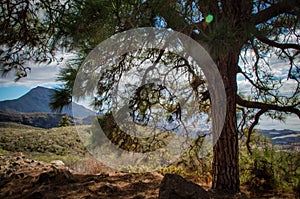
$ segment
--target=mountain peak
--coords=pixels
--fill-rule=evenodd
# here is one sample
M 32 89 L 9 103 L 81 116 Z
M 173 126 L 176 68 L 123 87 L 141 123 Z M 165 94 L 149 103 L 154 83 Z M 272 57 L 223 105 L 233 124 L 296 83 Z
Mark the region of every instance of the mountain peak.
M 44 87 L 40 86 L 38 86 L 32 89 L 32 90 L 37 89 L 48 90 L 52 90 L 49 88 Z
M 36 91 L 41 92 L 48 92 L 49 93 L 54 91 L 54 89 L 52 89 L 40 86 L 38 86 L 36 87 L 31 89 L 28 93 L 34 92 L 38 92 Z
M 8 100 L 0 102 L 0 111 L 4 112 L 23 113 L 32 113 L 36 112 L 47 113 L 54 113 L 49 106 L 50 100 L 55 90 L 53 89 L 48 88 L 40 86 L 37 86 L 29 91 L 29 92 L 17 99 L 13 100 Z M 87 117 L 94 114 L 93 112 L 77 104 L 73 103 L 73 106 L 79 106 L 75 109 L 79 109 L 80 113 L 76 113 L 76 117 L 77 116 L 81 118 Z M 71 116 L 73 115 L 71 110 L 70 107 L 67 107 L 62 110 L 62 114 L 67 114 Z

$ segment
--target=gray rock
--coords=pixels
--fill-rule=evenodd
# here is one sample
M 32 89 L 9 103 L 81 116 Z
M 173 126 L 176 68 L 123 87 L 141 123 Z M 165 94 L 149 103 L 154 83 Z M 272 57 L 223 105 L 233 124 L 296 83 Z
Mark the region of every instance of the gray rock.
M 205 190 L 200 186 L 192 182 L 187 180 L 180 176 L 175 174 L 166 174 L 161 183 L 159 193 L 159 199 L 208 199 L 210 198 L 208 192 Z

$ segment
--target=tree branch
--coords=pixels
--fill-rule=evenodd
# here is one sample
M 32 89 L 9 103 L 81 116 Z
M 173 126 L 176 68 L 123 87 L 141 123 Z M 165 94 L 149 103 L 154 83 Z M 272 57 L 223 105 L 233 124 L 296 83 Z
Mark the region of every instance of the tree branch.
M 276 47 L 282 49 L 282 50 L 290 48 L 298 50 L 300 50 L 300 45 L 292 43 L 280 43 L 270 40 L 267 38 L 262 36 L 256 35 L 255 36 L 256 38 L 262 42 L 270 46 Z
M 300 110 L 296 108 L 295 107 L 300 104 L 298 104 L 291 106 L 281 106 L 269 104 L 259 102 L 255 102 L 249 101 L 243 99 L 238 95 L 237 94 L 236 101 L 237 99 L 237 104 L 244 107 L 251 108 L 255 108 L 264 110 L 268 111 L 271 110 L 283 112 L 288 112 L 296 114 L 299 118 L 300 120 Z
M 251 85 L 258 89 L 266 92 L 270 90 L 271 89 L 269 89 L 266 87 L 260 86 L 262 85 L 257 84 L 243 71 L 242 70 L 240 66 L 238 66 L 238 73 L 242 74 L 250 83 Z
M 270 104 L 263 103 L 259 102 L 254 102 L 242 99 L 239 95 L 236 96 L 237 104 L 239 105 L 248 108 L 253 108 L 260 109 L 256 114 L 253 122 L 250 126 L 248 130 L 248 134 L 246 142 L 247 149 L 250 154 L 252 154 L 250 144 L 251 139 L 250 138 L 255 126 L 257 125 L 261 116 L 265 113 L 271 110 L 283 112 L 288 112 L 296 114 L 299 118 L 300 120 L 300 110 L 296 108 L 295 107 L 300 104 L 299 103 L 295 105 L 289 106 L 281 106 Z
M 252 154 L 250 144 L 251 138 L 250 140 L 251 136 L 251 135 L 255 126 L 258 124 L 261 114 L 262 115 L 266 112 L 268 111 L 266 109 L 262 109 L 255 115 L 254 120 L 250 127 L 249 126 L 248 134 L 246 142 L 247 149 L 251 156 Z
M 253 15 L 251 21 L 255 24 L 259 24 L 267 21 L 268 20 L 281 14 L 284 13 L 290 12 L 297 7 L 299 8 L 300 7 L 300 3 L 299 0 L 284 0 L 272 6 L 257 13 L 258 14 Z

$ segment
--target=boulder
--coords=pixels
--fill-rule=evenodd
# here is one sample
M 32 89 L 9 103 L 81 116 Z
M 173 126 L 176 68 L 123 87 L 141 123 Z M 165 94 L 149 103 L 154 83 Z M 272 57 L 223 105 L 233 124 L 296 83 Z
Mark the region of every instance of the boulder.
M 180 176 L 175 174 L 166 174 L 164 177 L 160 186 L 159 195 L 159 199 L 208 199 L 210 198 L 208 192 L 205 190 L 200 186 L 188 180 L 187 180 Z
M 57 166 L 65 166 L 64 162 L 60 160 L 54 160 L 49 163 Z

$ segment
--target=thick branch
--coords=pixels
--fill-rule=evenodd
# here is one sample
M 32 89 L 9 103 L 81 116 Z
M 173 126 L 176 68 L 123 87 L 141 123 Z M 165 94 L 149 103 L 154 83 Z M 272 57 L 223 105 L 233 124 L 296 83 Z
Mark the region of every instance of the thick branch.
M 300 50 L 300 45 L 292 43 L 278 43 L 274 41 L 268 39 L 268 38 L 256 35 L 255 35 L 257 39 L 266 44 L 270 46 L 271 46 L 282 49 L 282 50 L 290 48 L 298 50 Z
M 297 7 L 299 8 L 300 7 L 300 3 L 299 0 L 283 0 L 281 2 L 271 6 L 270 7 L 259 12 L 252 17 L 252 22 L 255 24 L 259 24 L 267 21 L 272 18 L 277 16 L 283 13 L 286 13 L 290 12 Z
M 261 114 L 262 115 L 266 112 L 268 112 L 264 109 L 261 109 L 255 116 L 254 121 L 249 128 L 248 133 L 247 139 L 246 141 L 246 145 L 249 153 L 252 155 L 250 144 L 251 138 L 250 140 L 251 136 L 251 135 L 255 126 L 258 124 Z
M 249 108 L 253 108 L 262 109 L 267 111 L 271 110 L 283 112 L 287 112 L 296 114 L 299 118 L 300 120 L 300 110 L 296 108 L 295 109 L 295 105 L 293 106 L 281 106 L 269 104 L 259 102 L 255 102 L 249 101 L 243 99 L 239 96 L 237 95 L 236 101 L 237 99 L 237 104 L 239 104 L 241 106 Z
M 252 154 L 251 151 L 250 142 L 250 138 L 255 126 L 257 125 L 261 116 L 268 111 L 272 110 L 277 111 L 284 112 L 288 112 L 296 114 L 299 118 L 300 120 L 300 110 L 296 108 L 295 108 L 298 104 L 297 105 L 289 106 L 281 106 L 263 103 L 259 102 L 255 102 L 249 101 L 243 99 L 239 96 L 237 94 L 236 100 L 238 105 L 248 108 L 255 108 L 260 109 L 257 113 L 254 118 L 254 120 L 250 127 L 248 131 L 248 137 L 247 135 L 246 145 L 249 153 Z

